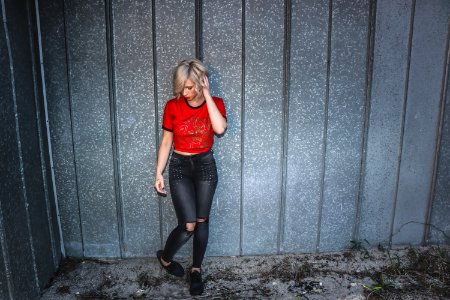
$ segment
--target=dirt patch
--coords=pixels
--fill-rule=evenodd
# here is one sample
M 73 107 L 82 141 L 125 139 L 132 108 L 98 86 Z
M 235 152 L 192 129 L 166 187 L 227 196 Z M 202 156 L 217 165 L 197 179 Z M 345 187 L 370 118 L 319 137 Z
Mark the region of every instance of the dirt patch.
M 372 274 L 372 278 L 377 284 L 365 287 L 365 294 L 368 299 L 377 299 L 398 298 L 405 294 L 416 294 L 417 296 L 426 297 L 429 295 L 437 296 L 441 299 L 446 298 L 450 298 L 450 260 L 448 248 L 425 248 L 427 249 L 408 248 L 405 256 L 400 256 L 396 253 L 389 253 L 389 264 L 380 270 Z
M 427 247 L 391 249 L 356 249 L 335 253 L 239 257 L 208 257 L 205 261 L 203 271 L 206 288 L 204 294 L 195 298 L 216 299 L 257 299 L 266 298 L 291 299 L 450 299 L 450 247 Z M 160 266 L 155 258 L 115 260 L 74 260 L 69 258 L 62 263 L 59 271 L 43 294 L 42 299 L 183 299 L 190 298 L 186 280 L 168 275 Z M 181 258 L 177 260 L 184 266 L 190 266 L 190 258 Z

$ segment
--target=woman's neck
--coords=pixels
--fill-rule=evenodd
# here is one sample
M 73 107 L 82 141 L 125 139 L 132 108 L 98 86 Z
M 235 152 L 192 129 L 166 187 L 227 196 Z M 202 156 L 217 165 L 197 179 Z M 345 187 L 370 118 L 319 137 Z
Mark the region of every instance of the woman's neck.
M 189 101 L 188 101 L 191 106 L 196 107 L 202 105 L 205 100 L 204 97 L 197 97 L 193 99 Z

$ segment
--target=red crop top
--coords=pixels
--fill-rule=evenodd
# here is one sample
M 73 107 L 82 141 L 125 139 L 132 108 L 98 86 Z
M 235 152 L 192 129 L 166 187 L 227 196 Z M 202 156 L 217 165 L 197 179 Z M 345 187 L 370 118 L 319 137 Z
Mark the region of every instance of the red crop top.
M 192 153 L 201 153 L 210 150 L 213 144 L 214 138 L 214 133 L 207 108 L 206 101 L 198 107 L 192 107 L 183 96 L 178 99 L 175 98 L 168 101 L 165 107 L 162 126 L 163 129 L 168 131 L 173 132 L 173 137 L 174 149 L 181 152 Z M 223 116 L 226 118 L 226 110 L 222 99 L 217 97 L 212 97 L 217 107 Z

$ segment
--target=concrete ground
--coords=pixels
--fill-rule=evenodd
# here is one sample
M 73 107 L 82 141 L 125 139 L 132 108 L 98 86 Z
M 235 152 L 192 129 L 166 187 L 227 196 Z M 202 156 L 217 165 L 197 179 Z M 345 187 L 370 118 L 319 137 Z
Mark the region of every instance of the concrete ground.
M 449 257 L 450 247 L 433 247 L 367 250 L 361 245 L 355 245 L 354 249 L 340 252 L 317 254 L 293 254 L 266 256 L 224 257 L 206 257 L 203 268 L 205 290 L 204 294 L 194 298 L 217 299 L 445 299 L 450 299 L 450 262 Z M 190 299 L 186 278 L 176 278 L 165 273 L 155 258 L 111 260 L 82 260 L 68 258 L 63 262 L 59 271 L 43 293 L 41 299 Z M 177 260 L 185 267 L 190 266 L 190 257 Z

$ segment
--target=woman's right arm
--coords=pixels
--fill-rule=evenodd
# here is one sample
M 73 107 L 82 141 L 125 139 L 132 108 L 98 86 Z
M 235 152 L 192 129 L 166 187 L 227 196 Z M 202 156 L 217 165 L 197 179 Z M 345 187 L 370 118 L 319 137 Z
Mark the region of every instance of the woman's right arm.
M 166 194 L 163 175 L 162 175 L 167 163 L 170 151 L 172 146 L 173 140 L 173 132 L 168 131 L 163 129 L 163 134 L 160 147 L 158 152 L 157 163 L 156 173 L 155 180 L 155 184 L 154 186 L 157 191 L 162 194 Z

